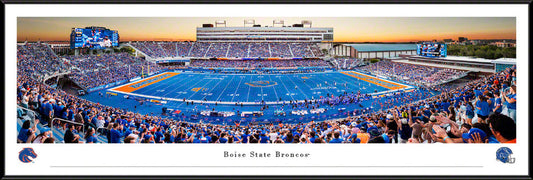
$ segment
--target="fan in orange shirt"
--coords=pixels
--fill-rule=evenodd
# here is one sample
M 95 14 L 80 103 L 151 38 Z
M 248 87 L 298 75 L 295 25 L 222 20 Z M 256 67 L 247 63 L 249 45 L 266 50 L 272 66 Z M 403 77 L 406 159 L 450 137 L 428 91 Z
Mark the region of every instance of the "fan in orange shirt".
M 361 127 L 359 133 L 357 133 L 357 138 L 361 139 L 360 140 L 360 143 L 367 143 L 370 138 L 370 135 L 366 132 L 367 128 L 365 127 Z

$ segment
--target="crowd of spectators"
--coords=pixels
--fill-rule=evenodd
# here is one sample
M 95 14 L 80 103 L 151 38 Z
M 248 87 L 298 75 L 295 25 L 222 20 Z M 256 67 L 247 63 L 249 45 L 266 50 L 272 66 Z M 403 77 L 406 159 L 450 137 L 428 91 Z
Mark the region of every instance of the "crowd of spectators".
M 235 58 L 238 57 L 248 57 L 248 55 L 250 44 L 248 43 L 229 43 L 230 48 L 229 49 L 227 57 Z
M 192 42 L 176 42 L 177 49 L 178 53 L 178 55 L 182 57 L 186 57 L 189 56 L 190 50 L 191 52 L 191 46 L 192 48 L 193 44 Z
M 397 62 L 387 61 L 380 61 L 370 65 L 357 68 L 358 69 L 375 75 L 379 75 L 388 77 L 397 80 L 416 85 L 434 86 L 462 76 L 466 75 L 467 71 L 454 70 L 450 69 L 418 65 Z
M 210 43 L 207 43 L 197 42 L 192 45 L 191 53 L 190 51 L 189 56 L 191 57 L 204 57 L 210 46 Z
M 190 65 L 192 67 L 206 67 L 229 68 L 269 68 L 290 67 L 319 67 L 330 66 L 327 62 L 323 60 L 193 60 Z
M 208 57 L 227 57 L 227 55 L 229 48 L 229 44 L 225 43 L 212 43 L 211 46 L 205 56 Z
M 245 42 L 223 43 L 217 42 L 218 43 L 198 42 L 193 43 L 189 42 L 132 42 L 131 45 L 153 58 L 178 57 L 224 57 L 233 58 L 237 57 L 241 58 L 246 57 L 320 57 L 324 56 L 320 49 L 316 43 L 271 43 L 263 42 L 259 43 Z
M 290 50 L 289 45 L 289 43 L 274 43 L 270 45 L 272 54 L 271 53 L 272 57 L 292 57 L 293 55 Z
M 354 58 L 349 58 L 343 57 L 345 58 L 333 58 L 332 60 L 336 66 L 337 69 L 341 69 L 348 70 L 353 69 L 353 68 L 361 66 L 363 64 L 363 60 L 362 59 Z
M 250 43 L 250 49 L 248 55 L 248 57 L 272 57 L 270 52 L 269 43 Z
M 166 57 L 178 57 L 178 52 L 177 45 L 176 43 L 168 42 L 161 42 L 160 45 L 162 49 L 163 49 L 165 53 L 166 52 L 168 56 Z
M 17 45 L 17 67 L 26 67 L 22 69 L 17 70 L 26 73 L 40 77 L 42 77 L 67 70 L 66 66 L 63 61 L 58 58 L 51 49 L 48 48 L 46 44 L 40 43 L 27 43 L 23 45 Z
M 514 69 L 509 69 L 501 73 L 474 81 L 463 87 L 429 98 L 424 97 L 412 99 L 412 93 L 401 92 L 381 97 L 388 99 L 394 99 L 403 103 L 403 105 L 375 112 L 353 111 L 354 116 L 338 120 L 292 124 L 272 124 L 254 125 L 250 124 L 218 125 L 182 122 L 155 116 L 142 115 L 111 107 L 104 106 L 83 100 L 29 79 L 19 79 L 17 91 L 21 97 L 31 94 L 39 96 L 36 103 L 31 103 L 30 107 L 38 111 L 40 107 L 44 107 L 41 116 L 62 117 L 87 124 L 86 136 L 69 138 L 69 142 L 79 142 L 81 138 L 86 142 L 94 142 L 94 128 L 106 128 L 108 143 L 516 143 L 516 120 L 509 116 L 516 101 L 515 80 L 509 73 L 514 74 Z M 477 108 L 484 97 L 491 97 L 495 93 L 497 100 L 500 94 L 507 97 L 502 104 L 495 103 L 494 109 L 485 118 L 480 114 L 473 115 L 477 118 L 470 121 L 472 108 L 466 107 L 474 101 Z M 321 100 L 320 104 L 334 105 L 340 103 L 352 103 L 368 96 L 346 94 Z M 41 143 L 33 138 L 38 136 L 27 122 L 19 132 L 19 142 Z M 66 126 L 65 138 L 68 130 L 83 131 L 72 126 Z M 66 113 L 54 111 L 56 106 L 66 109 Z M 316 105 L 312 103 L 305 103 L 312 106 Z M 19 104 L 26 103 L 19 100 Z M 478 94 L 482 89 L 484 93 Z M 507 111 L 497 110 L 501 108 Z
M 130 79 L 136 77 L 141 76 L 141 73 L 156 72 L 162 68 L 152 62 L 145 61 L 140 58 L 134 57 L 127 53 L 114 53 L 112 54 L 91 55 L 71 56 L 66 56 L 66 59 L 69 59 L 72 69 L 70 76 L 70 78 L 83 87 L 88 89 L 116 82 Z
M 312 52 L 315 57 L 323 57 L 324 55 L 324 54 L 320 48 L 319 48 L 317 44 L 313 43 L 309 43 L 309 46 Z
M 161 48 L 154 42 L 134 42 L 136 43 L 132 43 L 132 45 L 149 56 L 152 57 L 161 57 L 166 55 L 166 53 L 164 54 L 162 53 L 163 49 L 159 49 Z
M 423 82 L 428 83 L 431 87 L 431 85 L 444 83 L 452 79 L 455 79 L 460 77 L 464 75 L 466 75 L 466 71 L 462 71 L 453 69 L 442 69 L 433 74 L 432 74 L 428 77 L 424 77 L 423 80 Z
M 18 48 L 17 105 L 39 112 L 32 125 L 30 121 L 24 121 L 17 137 L 18 143 L 45 143 L 56 142 L 48 129 L 37 129 L 35 124 L 40 123 L 51 127 L 65 130 L 64 143 L 100 143 L 96 134 L 105 134 L 108 143 L 516 143 L 516 66 L 492 75 L 474 80 L 464 85 L 431 97 L 426 91 L 398 92 L 376 97 L 367 95 L 343 93 L 337 96 L 328 96 L 319 100 L 321 104 L 334 105 L 346 103 L 356 103 L 362 99 L 375 100 L 374 106 L 380 105 L 380 110 L 369 112 L 356 110 L 350 111 L 353 116 L 347 118 L 317 122 L 290 124 L 265 124 L 259 125 L 245 124 L 219 125 L 184 122 L 158 116 L 144 115 L 117 108 L 94 103 L 51 87 L 34 77 L 35 69 L 54 72 L 57 67 L 43 65 L 51 61 L 49 58 L 35 55 L 31 58 L 26 57 L 28 50 Z M 84 129 L 69 123 L 51 124 L 51 118 L 57 117 L 86 125 Z M 312 106 L 306 108 L 316 108 L 315 103 L 292 104 L 292 106 Z M 29 63 L 20 63 L 29 59 L 35 62 Z M 80 136 L 80 132 L 85 132 L 85 136 Z
M 313 53 L 312 53 L 310 48 L 307 43 L 292 43 L 291 46 L 291 51 L 292 51 L 294 56 L 297 57 L 313 57 Z

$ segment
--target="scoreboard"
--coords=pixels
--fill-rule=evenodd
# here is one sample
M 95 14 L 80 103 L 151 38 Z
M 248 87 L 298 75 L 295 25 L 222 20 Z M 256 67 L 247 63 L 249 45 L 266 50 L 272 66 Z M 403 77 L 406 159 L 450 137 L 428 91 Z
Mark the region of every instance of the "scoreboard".
M 446 44 L 440 43 L 426 42 L 428 43 L 417 44 L 417 55 L 421 56 L 430 57 L 446 57 L 447 55 L 447 48 Z
M 110 30 L 106 28 L 102 27 L 88 27 L 84 28 L 73 28 L 71 33 L 70 42 L 70 49 L 80 48 L 99 49 L 104 49 L 108 47 L 114 47 L 118 46 L 119 42 L 119 38 L 118 31 L 114 30 Z

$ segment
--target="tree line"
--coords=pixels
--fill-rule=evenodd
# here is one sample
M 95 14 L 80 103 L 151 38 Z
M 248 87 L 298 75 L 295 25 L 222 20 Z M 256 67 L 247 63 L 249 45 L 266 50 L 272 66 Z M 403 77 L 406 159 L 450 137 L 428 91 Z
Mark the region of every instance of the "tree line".
M 468 56 L 480 58 L 491 59 L 496 59 L 504 57 L 505 58 L 516 58 L 516 48 L 514 47 L 498 47 L 494 45 L 456 45 L 450 44 L 452 45 L 448 45 L 447 53 L 448 55 L 459 56 Z

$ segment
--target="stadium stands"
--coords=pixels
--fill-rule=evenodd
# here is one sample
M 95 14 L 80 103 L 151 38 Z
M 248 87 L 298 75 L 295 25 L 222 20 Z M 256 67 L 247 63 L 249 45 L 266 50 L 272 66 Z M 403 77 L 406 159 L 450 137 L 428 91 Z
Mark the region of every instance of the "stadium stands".
M 492 75 L 471 81 L 465 85 L 449 89 L 433 97 L 433 92 L 422 87 L 406 92 L 395 92 L 378 96 L 347 92 L 318 99 L 314 101 L 298 102 L 288 104 L 296 114 L 301 109 L 318 110 L 322 106 L 340 106 L 364 100 L 372 101 L 378 111 L 368 111 L 363 109 L 347 110 L 352 116 L 347 118 L 317 122 L 286 124 L 242 124 L 220 125 L 184 122 L 160 116 L 139 114 L 127 110 L 103 105 L 83 99 L 47 85 L 39 80 L 42 76 L 64 71 L 66 64 L 50 51 L 46 44 L 30 43 L 17 47 L 17 105 L 18 142 L 44 143 L 50 138 L 57 143 L 65 142 L 129 143 L 436 143 L 516 143 L 516 66 Z M 134 77 L 140 71 L 140 67 L 150 63 L 119 53 L 110 55 L 71 57 L 66 57 L 74 67 L 73 79 L 86 86 L 90 87 Z M 412 82 L 433 85 L 465 73 L 446 69 L 383 61 L 357 69 Z M 260 56 L 276 52 L 280 55 L 289 53 L 303 55 L 315 52 L 307 45 L 252 43 L 248 47 L 244 44 L 223 44 L 195 43 L 189 54 L 194 57 L 202 57 L 206 55 L 222 55 L 224 47 L 240 47 L 226 53 L 233 56 L 252 51 L 251 56 Z M 193 61 L 191 66 L 214 67 L 241 67 L 260 66 L 278 67 L 319 66 L 326 65 L 323 60 L 265 61 Z M 176 50 L 178 55 L 185 53 L 188 43 L 174 44 L 177 48 L 173 48 L 171 44 L 143 43 L 134 44 L 140 49 L 144 49 L 156 57 L 173 56 L 169 51 Z M 161 69 L 153 64 L 149 66 L 155 71 Z M 53 118 L 60 118 L 67 121 L 52 121 Z M 49 131 L 45 127 L 51 127 L 51 136 L 47 137 Z M 495 112 L 485 117 L 487 110 Z M 75 124 L 74 128 L 69 128 L 68 124 Z M 216 47 L 223 50 L 209 50 Z M 125 65 L 132 67 L 126 70 Z
M 223 43 L 213 43 L 210 48 L 208 52 L 207 52 L 205 56 L 208 57 L 227 57 L 228 50 L 229 46 L 229 44 Z
M 294 57 L 323 57 L 324 55 L 321 51 L 316 43 L 248 43 L 244 42 L 238 43 L 237 42 L 231 43 L 214 43 L 198 42 L 194 43 L 186 42 L 132 42 L 131 45 L 153 58 L 164 58 L 181 56 L 184 57 L 203 57 L 207 58 L 216 57 L 222 57 L 233 58 L 237 57 L 241 58 L 248 57 L 283 57 L 287 58 Z
M 287 43 L 272 43 L 270 47 L 271 47 L 272 57 L 293 57 L 293 55 L 290 50 L 289 48 L 289 44 Z
M 150 66 L 150 72 L 155 72 L 160 70 L 160 67 L 153 63 L 144 61 L 139 58 L 135 58 L 127 53 L 117 53 L 115 54 L 92 55 L 76 56 L 67 56 L 66 58 L 70 60 L 71 65 L 74 69 L 70 77 L 80 85 L 87 89 L 119 81 L 127 80 L 139 76 L 142 70 L 141 66 L 147 67 Z M 149 69 L 144 69 L 145 74 Z
M 418 65 L 399 63 L 388 61 L 381 61 L 370 65 L 358 68 L 359 70 L 373 74 L 385 76 L 393 79 L 405 82 L 410 84 L 417 85 L 433 86 L 436 85 L 441 84 L 455 78 L 461 77 L 466 75 L 466 71 L 455 70 L 442 68 L 433 67 Z
M 19 45 L 17 47 L 17 65 L 20 67 L 26 67 L 22 69 L 18 69 L 18 71 L 23 71 L 32 75 L 42 77 L 67 70 L 66 65 L 56 56 L 54 52 L 49 49 L 46 44 L 38 43 L 29 43 L 23 46 Z
M 291 50 L 294 57 L 313 57 L 313 54 L 310 49 L 307 43 L 291 43 L 290 46 L 290 50 Z
M 168 42 L 163 42 L 159 44 L 162 48 L 164 51 L 165 52 L 167 53 L 168 57 L 178 57 L 177 46 L 177 44 L 176 43 Z
M 352 69 L 359 66 L 363 65 L 363 61 L 362 59 L 352 58 L 333 58 L 332 60 L 334 63 L 337 69 L 342 69 L 347 70 Z
M 266 68 L 281 67 L 320 67 L 329 66 L 328 63 L 322 60 L 195 60 L 189 65 L 192 67 L 219 67 L 230 68 L 232 67 L 247 68 L 257 67 L 256 68 L 262 67 Z
M 227 57 L 233 57 L 231 58 L 242 57 L 248 57 L 249 48 L 250 44 L 248 43 L 229 43 L 230 49 L 229 47 L 229 51 Z

